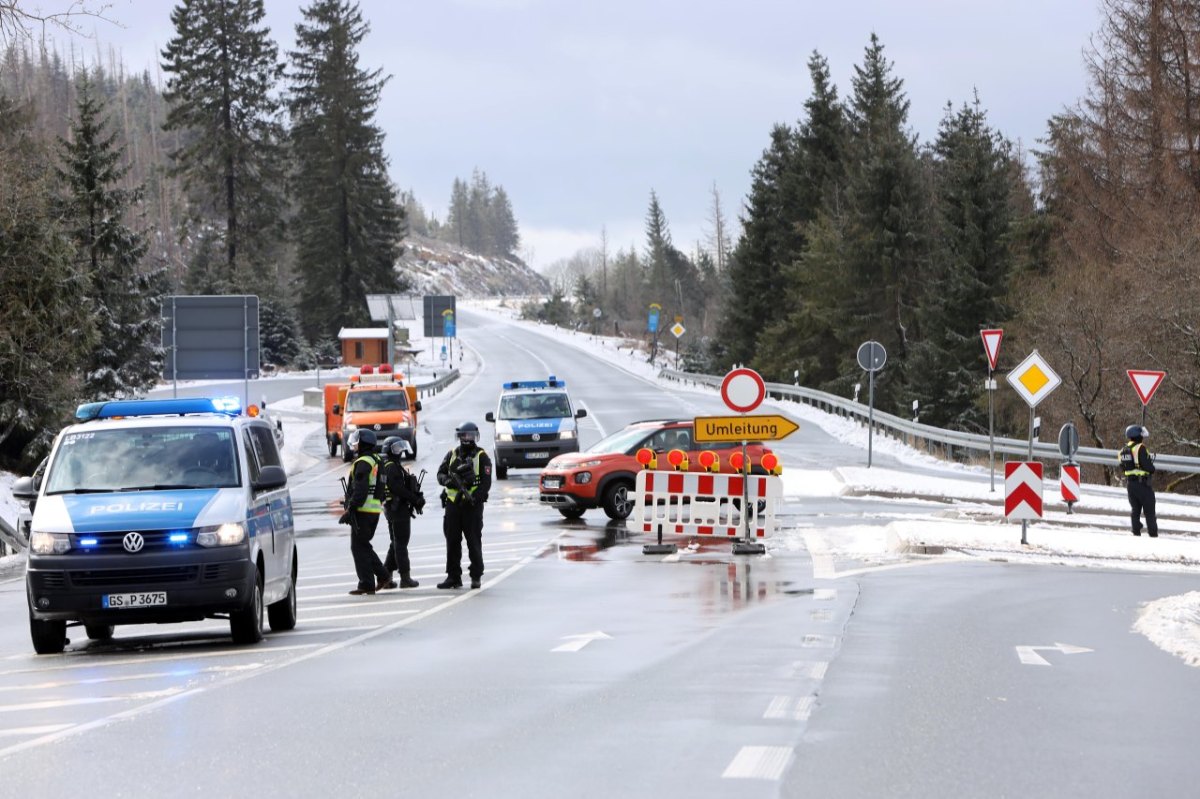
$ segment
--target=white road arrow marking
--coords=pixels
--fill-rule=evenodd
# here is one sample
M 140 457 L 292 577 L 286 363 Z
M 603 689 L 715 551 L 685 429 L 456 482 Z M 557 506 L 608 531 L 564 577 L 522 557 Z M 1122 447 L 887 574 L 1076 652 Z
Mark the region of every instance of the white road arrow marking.
M 1016 650 L 1021 663 L 1027 665 L 1036 665 L 1051 666 L 1049 662 L 1039 655 L 1035 650 L 1044 650 L 1057 651 L 1063 654 L 1071 654 L 1088 653 L 1094 651 L 1088 648 L 1058 643 L 1052 646 L 1015 646 Z
M 563 636 L 564 639 L 568 639 L 568 643 L 563 644 L 551 650 L 553 652 L 577 652 L 591 642 L 596 640 L 607 639 L 611 640 L 612 637 L 600 631 L 595 631 L 585 634 L 578 634 Z

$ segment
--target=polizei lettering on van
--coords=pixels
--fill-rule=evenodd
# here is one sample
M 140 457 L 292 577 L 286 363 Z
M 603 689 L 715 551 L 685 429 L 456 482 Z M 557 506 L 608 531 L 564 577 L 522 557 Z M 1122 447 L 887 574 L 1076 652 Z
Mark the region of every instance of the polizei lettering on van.
M 147 502 L 119 502 L 102 505 L 93 505 L 88 510 L 88 515 L 119 513 L 139 513 L 155 511 L 182 511 L 184 507 L 183 503 L 178 501 L 149 501 Z

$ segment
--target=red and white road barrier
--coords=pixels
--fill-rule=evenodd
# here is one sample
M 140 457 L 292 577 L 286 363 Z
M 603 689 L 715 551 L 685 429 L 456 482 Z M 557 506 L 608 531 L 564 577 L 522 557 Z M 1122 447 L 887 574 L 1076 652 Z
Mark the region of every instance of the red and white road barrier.
M 1005 517 L 1011 520 L 1040 520 L 1043 516 L 1043 465 L 1039 462 L 1005 462 Z
M 1079 501 L 1080 487 L 1080 467 L 1077 465 L 1064 464 L 1060 466 L 1060 487 L 1062 498 L 1065 502 L 1070 503 Z
M 745 535 L 746 519 L 733 500 L 740 506 L 744 487 L 748 495 L 747 510 L 750 534 L 754 537 L 763 538 L 776 532 L 775 509 L 782 495 L 781 478 L 771 475 L 712 474 L 643 470 L 637 474 L 634 503 L 628 522 L 629 528 L 648 533 L 657 533 L 661 524 L 662 533 L 704 536 L 738 537 Z

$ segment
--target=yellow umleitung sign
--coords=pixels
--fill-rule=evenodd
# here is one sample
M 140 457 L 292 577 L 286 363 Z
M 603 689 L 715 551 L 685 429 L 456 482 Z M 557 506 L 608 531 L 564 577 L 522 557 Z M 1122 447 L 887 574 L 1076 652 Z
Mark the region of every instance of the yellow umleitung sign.
M 701 442 L 770 441 L 782 439 L 799 429 L 799 425 L 785 417 L 777 415 L 758 415 L 753 416 L 699 417 L 694 418 L 694 440 Z

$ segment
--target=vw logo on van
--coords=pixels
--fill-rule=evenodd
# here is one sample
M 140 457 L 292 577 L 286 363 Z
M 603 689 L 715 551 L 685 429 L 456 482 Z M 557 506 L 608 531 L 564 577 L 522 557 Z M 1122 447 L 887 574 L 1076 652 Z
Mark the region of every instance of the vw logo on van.
M 145 541 L 142 535 L 137 532 L 128 532 L 123 539 L 123 545 L 125 550 L 131 553 L 136 553 L 143 549 Z
M 535 442 L 539 441 L 541 440 L 541 436 L 537 433 L 533 433 L 531 436 L 531 440 Z

